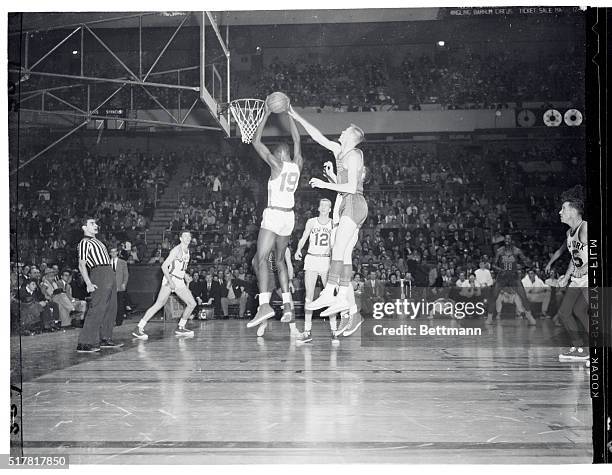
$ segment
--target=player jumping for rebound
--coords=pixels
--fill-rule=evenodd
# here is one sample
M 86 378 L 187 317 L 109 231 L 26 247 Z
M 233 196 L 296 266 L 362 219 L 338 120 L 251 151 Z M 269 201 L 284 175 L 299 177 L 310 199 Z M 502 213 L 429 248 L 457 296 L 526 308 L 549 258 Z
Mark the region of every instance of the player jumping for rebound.
M 268 207 L 264 210 L 257 243 L 256 261 L 259 292 L 259 305 L 256 315 L 247 323 L 247 327 L 254 327 L 275 315 L 270 303 L 271 292 L 267 290 L 272 288 L 274 282 L 269 282 L 268 259 L 273 249 L 276 256 L 285 256 L 288 243 L 295 224 L 294 205 L 294 194 L 298 186 L 303 163 L 300 147 L 300 136 L 295 123 L 293 119 L 289 118 L 294 148 L 293 161 L 291 158 L 289 146 L 285 143 L 277 145 L 273 154 L 261 141 L 262 134 L 266 123 L 271 113 L 267 105 L 264 116 L 256 131 L 253 141 L 253 145 L 259 156 L 270 166 L 271 174 L 268 183 Z M 288 271 L 284 258 L 275 260 L 282 292 L 283 310 L 282 323 L 294 322 L 293 304 L 289 286 Z
M 308 251 L 304 259 L 305 282 L 305 306 L 312 302 L 317 281 L 320 276 L 323 286 L 326 284 L 330 265 L 333 223 L 329 215 L 331 210 L 331 200 L 324 198 L 319 201 L 319 216 L 307 220 L 302 237 L 298 243 L 297 249 L 294 257 L 297 261 L 302 259 L 302 249 L 308 239 L 309 243 Z M 304 332 L 297 337 L 297 341 L 305 343 L 312 341 L 312 310 L 305 309 L 305 315 Z M 330 326 L 335 330 L 330 317 Z
M 559 361 L 581 361 L 588 360 L 590 354 L 584 347 L 587 343 L 589 327 L 588 302 L 588 256 L 587 223 L 582 217 L 584 206 L 582 187 L 578 185 L 564 193 L 561 198 L 562 206 L 559 213 L 561 222 L 569 226 L 566 236 L 566 240 L 551 258 L 545 269 L 549 272 L 551 265 L 567 250 L 571 253 L 570 263 L 564 276 L 559 279 L 559 287 L 564 287 L 569 284 L 557 314 L 570 336 L 572 347 L 567 351 L 559 355 Z
M 272 293 L 275 288 L 278 289 L 279 285 L 277 274 L 277 269 L 275 251 L 273 250 L 270 254 L 268 260 L 268 282 L 270 287 L 266 289 L 260 289 L 260 291 L 268 292 Z M 291 254 L 289 248 L 287 248 L 285 254 L 285 261 L 288 272 L 288 278 L 290 291 L 293 293 L 295 290 L 293 286 L 294 270 L 291 260 Z M 257 337 L 263 337 L 267 327 L 268 320 L 264 320 L 257 328 Z M 289 323 L 290 327 L 290 337 L 297 337 L 299 334 L 295 321 Z M 257 275 L 258 271 L 256 263 L 256 256 L 254 256 L 252 264 Z
M 196 306 L 196 302 L 190 290 L 189 290 L 185 272 L 189 263 L 190 258 L 189 247 L 192 237 L 190 231 L 183 231 L 180 235 L 180 244 L 173 248 L 161 266 L 164 275 L 159 293 L 156 302 L 145 313 L 141 319 L 132 335 L 138 339 L 147 340 L 149 336 L 143 331 L 148 322 L 157 312 L 163 308 L 171 293 L 175 293 L 186 305 L 174 335 L 181 336 L 194 336 L 194 331 L 185 327 L 186 323 Z
M 321 315 L 327 316 L 352 308 L 349 294 L 352 277 L 352 251 L 358 239 L 359 230 L 367 218 L 368 206 L 363 194 L 363 183 L 365 176 L 363 152 L 355 147 L 365 140 L 363 130 L 353 123 L 341 133 L 338 142 L 329 140 L 315 127 L 309 123 L 290 107 L 289 115 L 302 125 L 310 136 L 318 143 L 332 152 L 336 158 L 337 182 L 328 183 L 318 178 L 311 178 L 310 185 L 315 188 L 328 189 L 343 195 L 339 210 L 339 221 L 332 250 L 332 257 L 327 284 L 318 299 L 305 306 L 305 310 L 315 310 L 328 307 Z M 353 333 L 362 323 L 361 318 L 355 318 L 351 315 L 352 320 L 344 335 Z

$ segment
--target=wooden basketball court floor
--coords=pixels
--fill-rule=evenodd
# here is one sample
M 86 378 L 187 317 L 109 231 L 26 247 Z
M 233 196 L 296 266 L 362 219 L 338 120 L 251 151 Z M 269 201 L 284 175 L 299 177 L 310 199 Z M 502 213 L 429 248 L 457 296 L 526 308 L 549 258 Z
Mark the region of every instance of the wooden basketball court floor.
M 75 353 L 77 330 L 22 338 L 23 410 L 24 454 L 70 454 L 72 463 L 103 464 L 357 463 L 590 463 L 592 459 L 591 436 L 592 415 L 588 387 L 588 369 L 582 364 L 557 362 L 557 355 L 565 336 L 547 320 L 530 329 L 521 321 L 507 320 L 484 330 L 481 337 L 467 337 L 473 344 L 453 348 L 446 337 L 431 337 L 426 345 L 403 347 L 364 347 L 359 332 L 334 347 L 329 339 L 327 322 L 314 319 L 314 343 L 297 346 L 289 341 L 287 325 L 272 321 L 263 341 L 240 320 L 194 322 L 196 337 L 181 340 L 173 335 L 174 323 L 151 322 L 147 329 L 151 338 L 145 342 L 130 338 L 135 318 L 115 329 L 115 339 L 126 343 L 121 350 L 105 350 L 89 356 Z

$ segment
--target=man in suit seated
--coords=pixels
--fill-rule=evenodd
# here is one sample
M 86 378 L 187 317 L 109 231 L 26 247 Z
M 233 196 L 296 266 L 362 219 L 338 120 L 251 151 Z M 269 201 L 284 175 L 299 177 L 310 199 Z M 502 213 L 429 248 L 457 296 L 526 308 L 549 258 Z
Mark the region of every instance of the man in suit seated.
M 75 317 L 79 320 L 83 320 L 87 309 L 87 301 L 78 299 L 73 295 L 72 284 L 71 286 L 72 278 L 72 272 L 68 269 L 64 269 L 61 274 L 61 278 L 57 282 L 59 287 L 61 288 L 73 305 L 74 309 L 73 313 Z M 71 320 L 72 322 L 72 315 Z
M 196 301 L 196 307 L 193 312 L 194 319 L 198 319 L 203 304 L 202 295 L 204 284 L 200 279 L 200 275 L 198 271 L 194 271 L 192 275 L 192 280 L 189 284 L 189 289 L 193 296 Z
M 202 289 L 201 298 L 202 304 L 206 309 L 210 308 L 207 318 L 214 318 L 214 315 L 220 307 L 223 294 L 223 290 L 218 281 L 213 279 L 213 274 L 209 271 L 206 275 L 204 284 Z
M 364 282 L 362 298 L 362 312 L 365 317 L 370 317 L 373 313 L 373 308 L 375 303 L 383 302 L 385 297 L 385 287 L 383 282 L 377 279 L 376 272 L 374 271 L 370 271 L 368 280 Z
M 229 304 L 239 304 L 239 318 L 244 318 L 244 312 L 245 314 L 247 300 L 246 285 L 242 280 L 236 278 L 228 269 L 225 273 L 225 288 L 223 291 L 225 295 L 221 299 L 221 304 L 224 318 L 229 318 L 228 311 L 229 313 Z
M 38 282 L 34 279 L 29 279 L 24 284 L 19 291 L 21 330 L 30 331 L 34 330 L 49 331 L 55 331 L 57 327 L 54 322 L 55 316 L 60 313 L 56 303 L 47 301 L 38 287 Z

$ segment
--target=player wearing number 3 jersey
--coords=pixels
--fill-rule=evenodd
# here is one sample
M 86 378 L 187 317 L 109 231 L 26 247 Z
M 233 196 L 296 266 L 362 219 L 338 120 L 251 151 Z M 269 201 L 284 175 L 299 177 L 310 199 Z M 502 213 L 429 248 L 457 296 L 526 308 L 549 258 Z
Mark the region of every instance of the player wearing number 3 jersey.
M 259 156 L 270 166 L 271 175 L 268 181 L 268 200 L 266 209 L 264 210 L 258 238 L 255 267 L 259 289 L 259 306 L 255 317 L 246 324 L 248 328 L 256 326 L 273 316 L 274 312 L 270 304 L 271 292 L 267 290 L 272 288 L 274 282 L 269 282 L 268 259 L 271 251 L 275 251 L 275 256 L 284 256 L 295 223 L 294 208 L 294 194 L 298 186 L 303 160 L 300 149 L 300 137 L 295 122 L 289 117 L 290 128 L 294 146 L 293 160 L 291 158 L 289 146 L 285 143 L 278 144 L 272 153 L 261 141 L 263 130 L 271 112 L 266 105 L 264 116 L 256 131 L 253 141 L 253 145 Z M 294 322 L 293 304 L 289 284 L 287 265 L 283 259 L 277 259 L 277 268 L 279 280 L 282 292 L 283 310 L 282 322 Z

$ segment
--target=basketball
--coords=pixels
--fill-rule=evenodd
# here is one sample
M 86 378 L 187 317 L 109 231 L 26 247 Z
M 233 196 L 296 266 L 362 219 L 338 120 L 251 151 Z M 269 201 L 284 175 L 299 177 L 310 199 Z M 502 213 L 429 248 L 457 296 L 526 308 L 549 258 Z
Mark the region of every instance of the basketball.
M 288 110 L 290 104 L 290 100 L 287 95 L 281 92 L 274 92 L 266 98 L 266 102 L 271 112 L 279 114 Z

